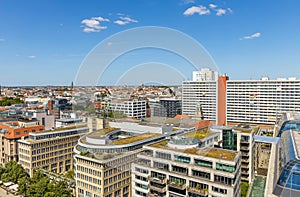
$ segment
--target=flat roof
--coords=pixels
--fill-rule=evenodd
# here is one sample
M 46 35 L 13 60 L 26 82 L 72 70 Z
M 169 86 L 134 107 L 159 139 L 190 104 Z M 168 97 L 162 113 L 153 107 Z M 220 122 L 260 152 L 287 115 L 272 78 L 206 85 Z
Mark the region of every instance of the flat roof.
M 169 146 L 168 145 L 168 140 L 165 140 L 149 145 L 149 147 L 164 149 L 182 153 L 197 155 L 205 156 L 207 157 L 225 160 L 232 161 L 235 159 L 238 154 L 238 152 L 229 150 L 214 148 L 203 149 L 197 148 L 178 149 L 176 149 Z
M 275 137 L 265 136 L 254 135 L 254 140 L 255 142 L 270 143 L 277 143 L 281 140 L 280 139 L 279 137 Z
M 144 134 L 139 135 L 135 136 L 129 137 L 126 138 L 113 141 L 112 144 L 119 145 L 128 144 L 144 140 L 150 138 L 156 137 L 161 135 L 162 134 L 152 133 L 146 133 Z

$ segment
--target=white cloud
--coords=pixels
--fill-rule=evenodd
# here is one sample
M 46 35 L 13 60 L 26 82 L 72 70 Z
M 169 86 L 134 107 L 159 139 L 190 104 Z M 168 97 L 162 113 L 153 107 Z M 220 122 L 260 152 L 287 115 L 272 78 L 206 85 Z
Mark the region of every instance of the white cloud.
M 212 10 L 213 9 L 217 8 L 217 5 L 215 4 L 211 4 L 213 3 L 209 4 L 209 6 Z
M 107 26 L 103 26 L 102 27 L 101 22 L 109 22 L 109 19 L 101 17 L 101 16 L 97 17 L 93 17 L 90 19 L 85 19 L 80 22 L 83 24 L 83 31 L 87 33 L 94 32 L 98 32 L 104 29 L 107 29 Z
M 251 34 L 253 35 L 245 36 L 239 40 L 245 40 L 257 38 L 261 37 L 261 33 L 257 32 L 258 33 Z
M 195 3 L 195 0 L 182 0 L 183 4 L 188 4 Z
M 227 10 L 220 8 L 221 9 L 217 9 L 216 14 L 217 16 L 221 16 L 225 14 L 226 14 Z
M 92 19 L 102 22 L 109 22 L 110 20 L 106 18 L 104 18 L 100 16 L 98 17 L 92 17 Z
M 200 5 L 201 6 L 193 6 L 189 8 L 186 10 L 185 11 L 183 14 L 187 16 L 196 14 L 196 13 L 200 15 L 206 15 L 210 14 L 210 10 L 208 9 L 204 6 Z
M 30 55 L 32 56 L 28 56 L 28 58 L 33 59 L 37 57 L 34 55 Z
M 125 17 L 121 16 L 120 18 L 121 20 L 135 23 L 138 23 L 138 20 L 133 19 L 129 17 Z
M 227 8 L 227 10 L 231 13 L 233 13 L 233 10 L 231 8 Z
M 5 42 L 5 39 L 1 38 L 0 37 L 0 42 Z
M 119 20 L 114 21 L 115 24 L 121 25 L 125 25 L 129 23 L 130 22 Z
M 133 19 L 129 17 L 121 16 L 120 16 L 118 20 L 114 21 L 115 24 L 121 25 L 125 25 L 131 23 L 138 23 L 138 20 Z

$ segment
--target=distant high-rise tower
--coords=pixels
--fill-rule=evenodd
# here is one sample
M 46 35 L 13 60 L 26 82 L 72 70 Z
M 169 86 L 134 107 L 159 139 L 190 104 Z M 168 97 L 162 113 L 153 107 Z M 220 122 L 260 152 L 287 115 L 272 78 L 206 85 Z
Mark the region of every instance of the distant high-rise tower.
M 74 85 L 72 80 L 71 85 L 71 95 L 73 95 L 73 91 Z

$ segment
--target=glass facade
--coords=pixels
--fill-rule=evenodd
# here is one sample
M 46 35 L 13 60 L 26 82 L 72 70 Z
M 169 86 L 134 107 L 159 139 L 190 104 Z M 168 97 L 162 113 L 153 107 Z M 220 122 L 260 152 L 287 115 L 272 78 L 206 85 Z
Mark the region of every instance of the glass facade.
M 226 149 L 233 150 L 237 150 L 237 135 L 234 131 L 230 130 L 224 130 L 226 129 L 222 130 L 223 142 L 223 148 Z

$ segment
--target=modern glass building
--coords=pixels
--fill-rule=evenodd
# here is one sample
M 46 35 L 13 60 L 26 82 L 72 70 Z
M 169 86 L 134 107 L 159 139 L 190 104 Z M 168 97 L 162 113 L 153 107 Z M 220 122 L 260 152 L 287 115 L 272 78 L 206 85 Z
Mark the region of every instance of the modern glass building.
M 300 196 L 300 160 L 299 156 L 300 140 L 300 121 L 294 120 L 290 121 L 285 121 L 282 125 L 277 136 L 281 138 L 282 146 L 281 153 L 282 165 L 282 169 L 281 173 L 274 190 L 273 193 L 278 196 Z

